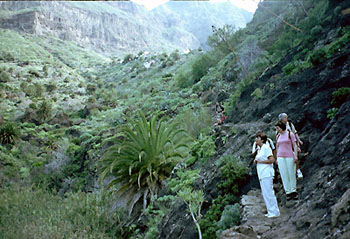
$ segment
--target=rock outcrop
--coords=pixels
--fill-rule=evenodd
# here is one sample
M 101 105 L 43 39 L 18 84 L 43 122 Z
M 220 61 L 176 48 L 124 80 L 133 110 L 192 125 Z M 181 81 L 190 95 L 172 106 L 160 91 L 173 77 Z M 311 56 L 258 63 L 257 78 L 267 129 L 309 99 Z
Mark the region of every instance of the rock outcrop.
M 130 2 L 119 1 L 115 2 L 47 2 L 43 1 L 13 2 L 0 2 L 0 9 L 4 10 L 6 14 L 0 20 L 0 28 L 11 29 L 21 32 L 39 35 L 46 35 L 53 36 L 62 40 L 73 41 L 84 47 L 88 47 L 103 54 L 109 55 L 131 53 L 137 53 L 140 51 L 170 52 L 176 49 L 185 50 L 198 48 L 203 41 L 202 35 L 205 34 L 205 42 L 207 36 L 211 33 L 211 29 L 199 29 L 192 31 L 183 27 L 191 19 L 179 17 L 179 13 L 169 10 L 159 10 L 156 12 L 147 11 L 143 6 Z M 228 23 L 235 24 L 241 27 L 245 26 L 247 20 L 243 15 L 243 10 L 236 9 L 233 20 L 222 17 L 221 23 Z M 196 23 L 212 24 L 224 13 L 228 14 L 229 10 L 223 6 L 218 8 L 215 19 L 209 19 L 207 14 Z M 201 12 L 208 11 L 208 6 L 205 8 L 194 5 L 192 7 L 198 14 L 204 16 Z

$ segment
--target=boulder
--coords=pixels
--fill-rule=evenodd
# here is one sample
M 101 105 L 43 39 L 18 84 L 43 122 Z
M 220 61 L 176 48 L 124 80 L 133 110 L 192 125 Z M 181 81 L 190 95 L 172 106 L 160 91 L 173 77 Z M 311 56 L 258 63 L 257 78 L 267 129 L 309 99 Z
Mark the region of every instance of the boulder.
M 251 226 L 235 226 L 235 227 L 228 229 L 222 232 L 222 233 L 219 237 L 219 239 L 254 239 L 258 238 L 257 235 L 257 234 Z
M 348 224 L 350 221 L 350 189 L 348 189 L 338 201 L 333 207 L 332 205 L 332 226 L 341 226 L 338 224 Z

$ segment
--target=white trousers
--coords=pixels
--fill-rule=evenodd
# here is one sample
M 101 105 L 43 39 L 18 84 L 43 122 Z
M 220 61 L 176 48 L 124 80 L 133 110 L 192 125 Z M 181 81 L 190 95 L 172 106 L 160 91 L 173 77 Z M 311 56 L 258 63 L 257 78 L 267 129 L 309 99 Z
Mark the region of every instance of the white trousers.
M 277 157 L 278 166 L 279 170 L 281 176 L 284 189 L 287 195 L 291 193 L 296 192 L 296 165 L 293 158 L 291 158 Z
M 268 214 L 271 215 L 275 216 L 279 216 L 280 214 L 278 206 L 276 197 L 274 193 L 273 186 L 273 177 L 269 177 L 261 179 L 260 180 L 260 184 L 262 192 L 263 197 L 264 199 Z

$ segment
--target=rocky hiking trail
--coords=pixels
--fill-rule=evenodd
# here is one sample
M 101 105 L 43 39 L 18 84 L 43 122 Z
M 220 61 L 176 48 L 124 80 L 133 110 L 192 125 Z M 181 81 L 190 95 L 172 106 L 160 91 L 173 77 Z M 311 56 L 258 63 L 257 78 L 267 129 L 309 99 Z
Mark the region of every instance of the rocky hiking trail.
M 283 230 L 279 230 L 278 236 L 272 229 L 278 225 L 279 225 L 279 228 L 289 220 L 291 216 L 289 212 L 294 207 L 283 206 L 279 205 L 281 215 L 276 218 L 268 218 L 264 216 L 267 212 L 261 191 L 258 189 L 252 189 L 247 194 L 242 196 L 241 202 L 242 212 L 242 216 L 241 225 L 224 231 L 219 238 L 222 239 L 236 239 L 267 238 L 296 238 L 290 235 L 295 235 L 296 231 L 295 226 L 288 224 Z M 291 200 L 291 204 L 297 205 L 297 201 L 293 202 Z
M 224 231 L 218 239 L 250 239 L 254 238 L 265 239 L 272 239 L 312 238 L 343 239 L 350 238 L 350 233 L 347 229 L 350 215 L 350 189 L 348 188 L 338 199 L 334 198 L 336 190 L 332 193 L 332 188 L 336 189 L 342 181 L 346 182 L 347 175 L 346 171 L 350 172 L 346 161 L 331 170 L 327 167 L 323 167 L 314 171 L 308 168 L 311 161 L 309 150 L 305 150 L 298 156 L 301 161 L 301 169 L 304 174 L 304 178 L 297 180 L 298 199 L 287 201 L 280 176 L 277 171 L 274 182 L 274 189 L 281 214 L 278 218 L 268 218 L 264 216 L 267 213 L 266 208 L 258 182 L 255 167 L 248 167 L 249 181 L 255 183 L 248 185 L 247 191 L 244 191 L 240 201 L 241 207 L 241 224 Z M 242 133 L 250 133 L 262 128 L 267 130 L 267 124 L 258 121 L 253 123 L 239 124 L 227 123 L 217 128 L 219 135 L 229 136 L 230 129 L 234 128 L 237 129 L 237 134 L 229 138 L 230 143 L 221 146 L 220 150 L 222 154 L 241 153 L 248 150 L 247 145 L 250 145 L 251 139 Z M 329 192 L 327 197 L 322 191 Z M 347 125 L 346 121 L 339 121 Z M 349 134 L 344 139 L 350 138 Z M 340 178 L 334 178 L 336 174 Z M 322 229 L 329 232 L 321 232 Z
M 286 198 L 281 181 L 280 175 L 276 172 L 274 187 L 281 215 L 276 218 L 268 218 L 264 216 L 267 212 L 260 188 L 256 185 L 249 190 L 246 194 L 242 195 L 240 203 L 241 207 L 242 216 L 240 225 L 224 231 L 218 239 L 233 239 L 270 238 L 297 238 L 297 227 L 289 222 L 293 216 L 290 212 L 294 210 L 298 206 L 299 200 L 293 200 L 287 201 Z M 243 124 L 236 124 L 228 123 L 218 126 L 216 130 L 220 132 L 220 135 L 228 135 L 231 128 L 239 129 L 239 131 L 247 131 L 253 128 L 252 132 L 257 129 L 267 127 L 263 122 L 256 121 L 258 122 Z M 249 167 L 248 171 L 250 171 L 251 177 L 257 177 L 256 172 L 256 167 Z M 298 180 L 297 187 L 299 192 L 301 190 L 302 180 Z M 238 135 L 238 139 L 234 140 L 239 144 L 242 143 L 241 137 Z M 225 153 L 233 153 L 227 149 Z M 278 231 L 272 230 L 278 226 Z M 303 153 L 302 152 L 303 157 L 307 156 Z M 249 144 L 251 142 L 245 141 Z

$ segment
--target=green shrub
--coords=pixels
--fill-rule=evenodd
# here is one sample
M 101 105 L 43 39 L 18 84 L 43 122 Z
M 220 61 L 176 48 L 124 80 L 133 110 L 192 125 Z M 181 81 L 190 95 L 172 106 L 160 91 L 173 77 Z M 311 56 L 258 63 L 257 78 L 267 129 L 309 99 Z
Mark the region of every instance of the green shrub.
M 0 140 L 1 144 L 5 145 L 8 144 L 14 144 L 17 139 L 19 138 L 20 134 L 20 132 L 17 126 L 12 122 L 6 122 L 0 125 Z
M 246 169 L 244 165 L 239 158 L 235 157 L 231 155 L 227 155 L 220 158 L 217 163 L 218 167 L 222 167 L 221 169 L 222 179 L 220 183 L 218 184 L 218 188 L 222 190 L 225 194 L 228 194 L 239 195 L 240 186 L 245 184 L 244 183 L 246 174 Z
M 5 238 L 62 238 L 62 236 L 66 238 L 75 238 L 77 239 L 90 238 L 102 239 L 115 238 L 113 225 L 118 222 L 118 216 L 122 216 L 122 214 L 112 213 L 109 208 L 110 203 L 104 194 L 88 194 L 82 193 L 68 194 L 63 198 L 51 194 L 41 189 L 23 188 L 18 189 L 2 188 L 0 194 L 1 213 L 0 234 Z
M 52 104 L 49 102 L 45 100 L 44 101 L 43 100 L 39 106 L 38 105 L 38 110 L 36 112 L 37 115 L 39 120 L 42 122 L 44 122 L 50 118 L 52 114 Z
M 37 105 L 33 102 L 32 101 L 29 105 L 29 108 L 32 109 L 36 110 L 37 109 Z
M 21 81 L 20 88 L 22 91 L 25 91 L 28 86 L 28 83 L 24 81 L 22 83 Z
M 2 71 L 0 75 L 0 82 L 7 82 L 11 81 L 11 76 L 8 72 L 4 71 Z
M 128 54 L 124 57 L 123 62 L 124 64 L 129 62 L 135 59 L 134 55 L 132 54 Z
M 211 205 L 209 209 L 199 222 L 200 226 L 203 231 L 203 238 L 210 239 L 217 239 L 216 234 L 220 229 L 218 223 L 221 217 L 225 207 L 230 204 L 232 204 L 238 201 L 239 199 L 238 197 L 231 195 L 220 196 L 217 197 L 217 198 L 213 200 Z
M 229 205 L 225 206 L 225 207 L 219 222 L 218 221 L 218 226 L 220 229 L 218 234 L 224 230 L 228 229 L 236 225 L 240 222 L 240 204 L 238 203 L 233 204 L 235 205 Z
M 316 36 L 320 34 L 323 28 L 319 25 L 316 26 L 311 29 L 311 35 Z
M 332 94 L 333 100 L 332 98 L 331 104 L 338 108 L 345 102 L 350 99 L 350 87 L 342 87 L 333 92 Z
M 94 94 L 92 93 L 96 92 L 97 88 L 98 87 L 94 84 L 88 84 L 86 89 L 89 94 Z
M 263 94 L 261 89 L 260 88 L 256 88 L 251 94 L 251 96 L 258 100 L 258 99 L 262 99 L 263 98 Z
M 194 139 L 198 138 L 200 134 L 205 135 L 207 135 L 210 131 L 212 124 L 211 116 L 207 108 L 201 108 L 198 110 L 188 109 L 184 111 L 178 115 L 177 119 Z
M 332 108 L 328 110 L 327 113 L 327 118 L 329 119 L 333 119 L 338 111 L 338 108 Z
M 48 70 L 48 65 L 44 65 L 42 71 L 47 72 Z
M 198 82 L 204 75 L 206 75 L 210 67 L 212 67 L 216 62 L 212 56 L 208 53 L 204 54 L 202 54 L 198 57 L 195 60 L 192 65 L 191 70 L 192 80 L 193 78 L 194 83 Z
M 211 157 L 216 153 L 216 148 L 215 143 L 212 137 L 210 136 L 204 136 L 200 135 L 198 139 L 191 145 L 191 155 L 197 159 L 204 163 Z
M 2 51 L 2 54 L 0 56 L 0 60 L 2 60 L 6 62 L 11 62 L 15 61 L 15 58 L 10 52 Z
M 350 27 L 348 27 L 343 29 L 342 30 L 342 36 L 330 44 L 329 45 L 327 48 L 328 48 L 328 55 L 326 56 L 330 57 L 342 50 L 350 41 Z
M 180 69 L 175 75 L 175 80 L 180 88 L 186 88 L 192 86 L 194 83 L 194 81 L 191 76 L 189 72 L 184 69 Z
M 309 61 L 315 66 L 316 66 L 326 61 L 327 57 L 327 53 L 326 49 L 322 47 L 322 48 L 317 49 L 313 51 L 311 55 L 309 57 Z
M 46 88 L 47 92 L 51 93 L 57 89 L 57 85 L 52 81 L 50 81 L 49 84 L 46 85 Z
M 44 89 L 42 85 L 39 83 L 34 83 L 34 87 L 35 93 L 33 94 L 37 97 L 42 97 L 43 93 L 44 93 Z
M 162 208 L 158 209 L 151 203 L 143 213 L 146 216 L 147 220 L 147 230 L 144 235 L 141 235 L 137 228 L 134 233 L 132 238 L 157 239 L 159 235 L 159 227 L 165 214 L 166 213 L 164 212 L 169 210 Z M 164 198 L 158 198 L 156 202 L 157 205 L 159 205 L 163 202 L 160 201 Z
M 221 191 L 224 196 L 220 196 L 212 201 L 212 205 L 210 207 L 208 211 L 205 215 L 200 221 L 200 225 L 204 232 L 203 237 L 209 239 L 216 239 L 216 233 L 220 230 L 219 221 L 224 210 L 227 205 L 235 203 L 239 201 L 240 190 L 240 186 L 244 185 L 245 177 L 246 173 L 244 164 L 237 158 L 231 155 L 227 155 L 220 158 L 217 162 L 217 167 L 221 168 L 221 181 L 217 186 Z M 237 210 L 238 204 L 232 208 L 228 208 L 227 214 L 230 214 L 235 215 L 229 223 L 237 223 L 239 220 L 239 211 L 237 214 Z M 227 215 L 222 220 L 221 226 L 227 225 L 228 221 Z
M 68 76 L 64 78 L 63 82 L 65 83 L 69 83 L 70 82 L 70 78 Z
M 174 193 L 175 192 L 177 197 L 184 201 L 186 205 L 197 228 L 198 233 L 200 238 L 202 238 L 202 234 L 200 225 L 198 221 L 201 217 L 201 208 L 204 201 L 204 194 L 202 190 L 193 190 L 193 183 L 199 176 L 198 170 L 187 170 L 185 171 L 179 170 L 176 177 L 170 180 L 168 185 L 170 190 Z
M 173 76 L 173 74 L 171 73 L 165 73 L 167 74 L 163 74 L 162 77 L 163 78 L 172 78 Z
M 180 58 L 179 50 L 176 50 L 170 54 L 170 57 L 175 61 L 179 60 Z
M 296 67 L 294 62 L 291 62 L 289 63 L 282 68 L 283 71 L 286 76 L 287 74 L 287 76 L 291 74 Z
M 335 11 L 333 11 L 335 16 L 338 16 L 340 13 L 342 9 L 342 7 L 341 6 L 337 6 L 334 10 Z

